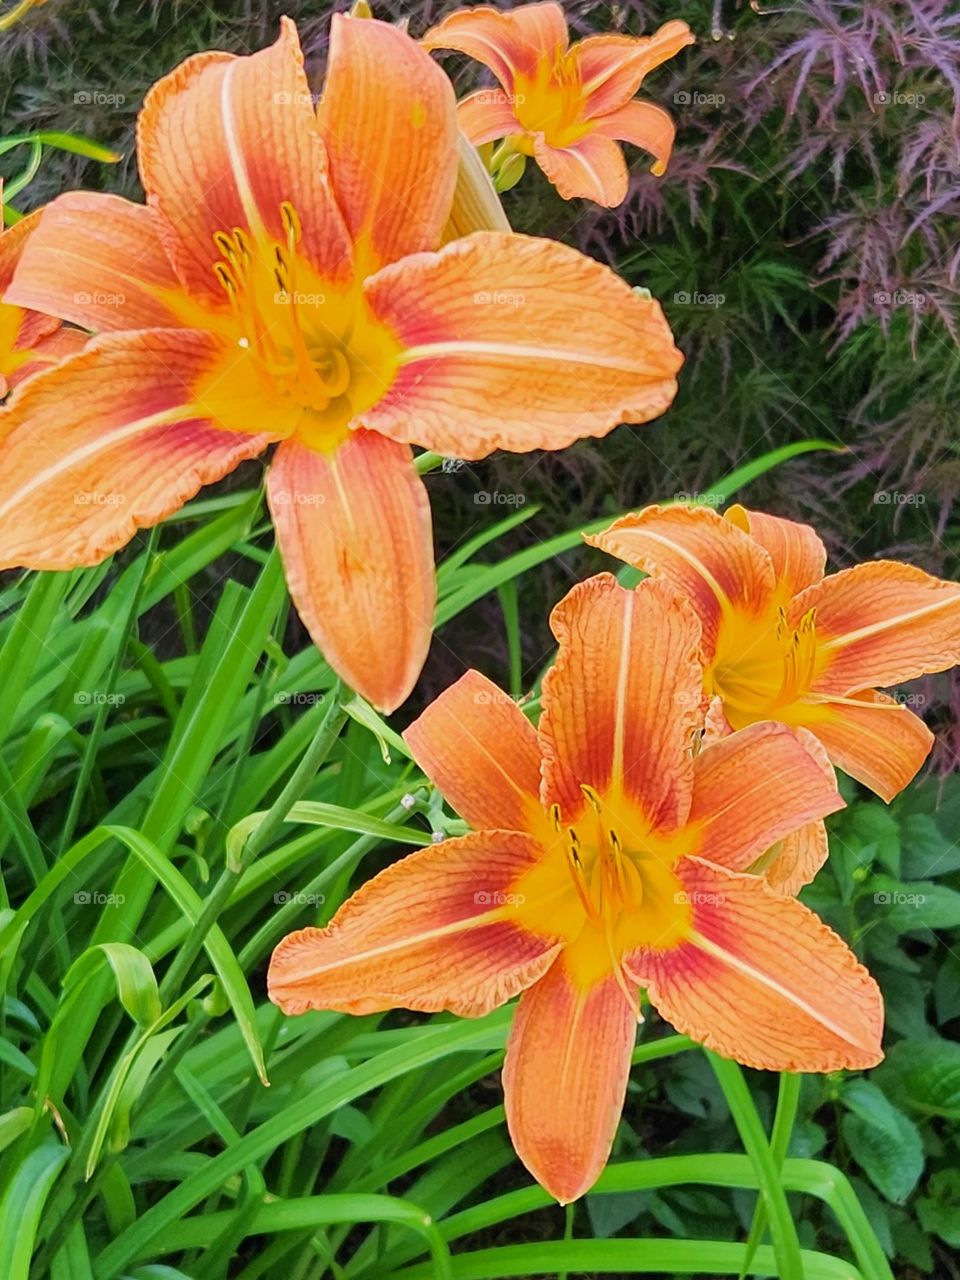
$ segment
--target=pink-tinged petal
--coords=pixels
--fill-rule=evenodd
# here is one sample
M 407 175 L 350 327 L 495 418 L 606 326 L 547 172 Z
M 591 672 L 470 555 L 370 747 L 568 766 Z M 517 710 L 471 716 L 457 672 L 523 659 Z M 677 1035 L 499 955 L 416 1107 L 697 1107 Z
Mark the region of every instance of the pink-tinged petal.
M 561 1203 L 572 1202 L 590 1189 L 607 1163 L 622 1110 L 636 1035 L 636 1016 L 613 975 L 589 986 L 578 982 L 561 954 L 543 978 L 523 994 L 518 1006 L 502 1072 L 508 1128 L 517 1154 L 534 1178 Z
M 810 822 L 845 807 L 831 769 L 825 771 L 822 759 L 815 758 L 796 734 L 783 725 L 761 721 L 705 747 L 695 759 L 692 803 L 690 813 L 691 839 L 689 853 L 734 871 L 746 871 L 770 846 Z
M 516 702 L 478 671 L 470 670 L 439 696 L 403 734 L 418 764 L 459 815 L 476 829 L 491 828 L 526 831 L 539 813 L 540 751 L 537 733 Z
M 504 12 L 487 6 L 456 10 L 428 31 L 421 42 L 429 50 L 455 50 L 487 66 L 505 88 L 510 89 L 518 75 L 533 77 L 541 59 L 553 60 L 557 53 L 566 50 L 568 42 L 566 22 L 561 5 L 549 2 L 524 5 Z
M 765 549 L 772 561 L 778 585 L 788 597 L 820 581 L 824 576 L 827 554 L 823 542 L 813 528 L 808 525 L 734 505 L 725 511 L 724 518 L 747 533 Z
M 49 204 L 24 249 L 13 282 L 6 295 L 8 301 L 50 313 L 93 331 L 105 331 L 182 326 L 185 305 L 181 286 L 162 243 L 159 218 L 153 210 L 110 194 L 69 192 Z
M 725 609 L 737 609 L 760 616 L 773 596 L 775 581 L 771 559 L 757 543 L 710 508 L 681 506 L 667 508 L 652 506 L 619 519 L 601 534 L 586 536 L 585 540 L 643 571 L 664 578 L 692 601 L 702 624 L 704 654 L 708 658 L 713 655 L 719 622 Z
M 889 802 L 914 778 L 932 749 L 934 736 L 921 719 L 905 707 L 883 693 L 868 690 L 859 693 L 841 703 L 821 705 L 810 727 L 824 745 L 831 760 L 845 772 Z
M 197 388 L 222 358 L 222 347 L 212 335 L 192 331 L 148 330 L 102 337 L 46 375 L 25 382 L 0 412 L 0 567 L 63 569 L 95 564 L 126 543 L 139 528 L 150 527 L 178 509 L 205 484 L 219 480 L 241 462 L 260 453 L 273 438 L 267 433 L 248 434 L 216 429 L 198 401 Z
M 665 172 L 672 151 L 675 134 L 675 125 L 669 114 L 657 105 L 641 101 L 631 101 L 614 111 L 597 118 L 593 123 L 597 133 L 609 138 L 627 142 L 648 152 L 654 157 L 653 173 L 660 175 Z
M 457 171 L 458 136 L 454 90 L 448 78 L 420 46 L 397 27 L 373 19 L 358 20 L 335 14 L 332 18 L 327 76 L 319 118 L 328 153 L 332 186 L 357 247 L 359 269 L 365 274 L 411 253 L 438 248 L 451 208 Z
M 544 755 L 542 797 L 545 809 L 558 803 L 565 818 L 572 821 L 584 806 L 581 783 L 603 795 L 626 795 L 639 806 L 638 823 L 648 830 L 675 829 L 684 823 L 689 809 L 693 771 L 690 756 L 693 732 L 700 726 L 701 669 L 696 660 L 700 631 L 693 613 L 662 583 L 644 582 L 634 591 L 625 590 L 607 573 L 577 584 L 551 613 L 551 625 L 559 645 L 558 660 L 544 678 L 539 732 Z
M 643 37 L 609 34 L 588 37 L 574 46 L 586 101 L 586 115 L 595 117 L 617 110 L 635 96 L 648 72 L 675 56 L 683 48 L 695 42 L 695 37 L 685 22 L 673 20 L 661 26 L 652 36 Z
M 463 98 L 457 103 L 457 119 L 459 128 L 472 145 L 476 146 L 522 131 L 523 127 L 516 116 L 512 98 L 502 88 L 489 88 L 479 90 Z
M 594 131 L 566 147 L 560 148 L 549 145 L 542 135 L 537 135 L 534 144 L 536 161 L 563 199 L 585 198 L 605 207 L 616 207 L 626 198 L 628 184 L 628 176 L 626 164 L 621 148 L 610 137 Z
M 603 436 L 621 421 L 645 422 L 665 411 L 676 393 L 676 375 L 682 362 L 658 303 L 640 297 L 605 267 L 559 243 L 509 234 L 480 232 L 448 245 L 439 254 L 421 255 L 381 271 L 367 282 L 367 296 L 375 315 L 393 329 L 403 346 L 396 378 L 384 398 L 364 416 L 365 424 L 397 439 L 468 459 L 482 458 L 499 447 L 519 452 L 561 448 L 585 436 Z
M 882 1058 L 883 1003 L 879 988 L 843 940 L 802 904 L 769 888 L 762 877 L 737 874 L 690 858 L 681 860 L 677 868 L 694 915 L 691 940 L 665 952 L 639 951 L 629 958 L 625 967 L 646 989 L 652 1005 L 679 1030 L 722 1055 L 759 1069 L 798 1072 L 823 1072 L 871 1067 Z
M 221 258 L 213 234 L 239 227 L 252 237 L 255 253 L 273 255 L 273 245 L 288 243 L 288 224 L 280 207 L 292 205 L 303 234 L 297 249 L 327 281 L 347 280 L 351 272 L 350 241 L 328 184 L 325 152 L 319 131 L 295 25 L 284 17 L 276 44 L 249 56 L 236 57 L 218 52 L 202 53 L 188 59 L 149 91 L 138 121 L 138 154 L 142 179 L 150 204 L 161 214 L 165 244 L 180 277 L 193 296 L 223 307 L 227 296 L 212 269 Z
M 536 981 L 548 969 L 559 948 L 554 940 L 532 933 L 522 925 L 513 886 L 541 855 L 538 845 L 519 833 L 484 831 L 431 846 L 398 861 L 363 885 L 339 910 L 327 928 L 308 928 L 287 936 L 274 951 L 268 974 L 268 997 L 290 1015 L 323 1008 L 361 1015 L 400 1006 L 423 1011 L 449 1010 L 464 1017 L 481 1017 Z
M 90 334 L 76 329 L 61 327 L 60 322 L 28 310 L 22 313 L 16 350 L 8 354 L 6 362 L 0 352 L 0 401 L 11 390 L 27 379 L 39 373 L 47 372 L 68 357 L 81 351 L 90 339 Z M 3 304 L 0 304 L 0 331 L 3 327 Z M 4 374 L 5 362 L 9 366 Z
M 821 672 L 813 687 L 819 692 L 843 694 L 876 686 L 886 686 L 950 668 L 960 662 L 960 584 L 935 578 L 916 567 L 891 561 L 874 561 L 834 574 L 796 596 L 789 609 L 789 619 L 794 626 L 810 610 L 816 608 L 816 632 Z
M 320 453 L 294 440 L 285 441 L 276 453 L 267 477 L 267 494 L 292 599 L 306 627 L 332 668 L 356 691 L 384 712 L 393 711 L 410 693 L 424 663 L 431 639 L 435 599 L 434 565 L 429 503 L 426 490 L 415 470 L 410 450 L 372 432 L 357 430 L 331 454 Z

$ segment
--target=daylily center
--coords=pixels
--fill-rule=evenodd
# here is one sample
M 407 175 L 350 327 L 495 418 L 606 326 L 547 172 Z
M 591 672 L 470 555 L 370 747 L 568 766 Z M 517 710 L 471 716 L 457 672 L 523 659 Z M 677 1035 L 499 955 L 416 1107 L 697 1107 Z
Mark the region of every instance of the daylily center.
M 705 674 L 706 692 L 723 698 L 725 714 L 732 727 L 737 729 L 759 720 L 773 719 L 801 723 L 809 719 L 810 705 L 801 702 L 812 686 L 820 666 L 816 628 L 816 609 L 809 610 L 794 627 L 789 624 L 783 606 L 775 606 L 761 619 L 731 610 L 720 624 L 715 657 Z
M 564 937 L 572 970 L 587 984 L 612 971 L 619 975 L 622 958 L 642 945 L 660 949 L 674 947 L 690 933 L 691 909 L 674 867 L 684 851 L 677 842 L 657 837 L 635 803 L 620 795 L 599 796 L 591 787 L 581 786 L 586 805 L 574 824 L 565 824 L 556 805 L 543 822 L 552 834 L 544 838 L 545 858 L 517 884 L 518 913 L 528 928 Z
M 380 400 L 394 380 L 399 344 L 393 334 L 372 316 L 356 281 L 350 288 L 322 279 L 301 252 L 302 228 L 295 208 L 287 201 L 279 207 L 285 238 L 281 244 L 263 232 L 256 237 L 239 227 L 213 234 L 219 257 L 212 268 L 229 301 L 231 316 L 231 333 L 238 347 L 248 354 L 263 389 L 290 407 L 304 410 L 295 433 L 307 444 L 320 449 L 334 447 L 343 438 L 348 422 Z
M 515 101 L 514 108 L 518 120 L 530 134 L 542 133 L 548 145 L 560 148 L 571 145 L 590 131 L 590 123 L 582 119 L 584 100 L 579 64 L 574 50 L 558 50 L 550 57 L 540 59 L 533 76 L 518 73 L 514 86 Z M 531 154 L 533 147 L 519 146 Z

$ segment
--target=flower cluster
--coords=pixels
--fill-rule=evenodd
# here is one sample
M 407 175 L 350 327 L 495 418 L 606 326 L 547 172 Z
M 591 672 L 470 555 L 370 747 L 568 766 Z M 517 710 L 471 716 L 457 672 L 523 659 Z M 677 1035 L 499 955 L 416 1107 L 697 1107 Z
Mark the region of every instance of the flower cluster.
M 562 196 L 616 207 L 628 193 L 622 140 L 645 148 L 659 174 L 669 161 L 675 126 L 661 107 L 635 99 L 645 75 L 694 40 L 685 22 L 669 21 L 651 36 L 597 35 L 572 44 L 560 5 L 456 11 L 416 42 L 398 27 L 358 14 L 333 16 L 323 95 L 311 94 L 295 25 L 285 20 L 276 44 L 254 55 L 197 54 L 151 89 L 139 119 L 138 152 L 146 204 L 81 191 L 64 194 L 0 239 L 0 394 L 12 388 L 0 412 L 0 568 L 66 569 L 98 563 L 243 461 L 274 447 L 265 487 L 292 600 L 332 669 L 383 712 L 396 710 L 415 686 L 432 636 L 435 588 L 429 506 L 411 446 L 459 459 L 552 448 L 658 418 L 672 403 L 682 360 L 658 302 L 570 246 L 512 232 L 498 198 L 533 156 Z M 677 506 L 630 514 L 589 540 L 649 576 L 632 590 L 605 573 L 575 586 L 551 615 L 558 658 L 544 680 L 538 725 L 478 672 L 468 672 L 405 730 L 413 758 L 473 832 L 426 847 L 367 882 L 324 927 L 284 938 L 270 962 L 269 996 L 290 1015 L 317 1008 L 363 1014 L 399 1007 L 477 1016 L 520 996 L 503 1072 L 509 1130 L 525 1166 L 562 1202 L 584 1194 L 606 1163 L 623 1102 L 643 996 L 668 1021 L 715 1051 L 761 1069 L 829 1072 L 878 1062 L 884 1019 L 879 989 L 847 945 L 795 898 L 828 856 L 824 818 L 842 807 L 835 765 L 889 801 L 913 778 L 933 745 L 925 724 L 880 688 L 960 662 L 960 588 L 907 565 L 876 561 L 825 578 L 826 551 L 812 528 L 751 510 Z M 454 50 L 482 61 L 499 82 L 460 101 L 431 51 Z

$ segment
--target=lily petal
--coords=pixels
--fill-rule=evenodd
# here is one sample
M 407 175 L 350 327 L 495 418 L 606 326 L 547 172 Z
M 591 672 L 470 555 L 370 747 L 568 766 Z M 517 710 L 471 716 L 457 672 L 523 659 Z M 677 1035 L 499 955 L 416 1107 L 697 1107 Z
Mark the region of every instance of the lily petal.
M 768 514 L 747 509 L 737 503 L 724 511 L 724 518 L 751 536 L 766 550 L 771 559 L 778 584 L 790 596 L 823 579 L 827 555 L 823 542 L 811 526 Z
M 127 330 L 160 327 L 184 327 L 183 308 L 188 304 L 162 243 L 160 218 L 153 210 L 114 195 L 72 191 L 61 196 L 43 209 L 41 218 L 25 246 L 12 283 L 6 295 L 9 302 L 47 312 L 93 331 Z M 182 302 L 179 316 L 170 304 L 178 297 Z
M 479 672 L 471 669 L 437 698 L 402 734 L 420 767 L 457 812 L 475 829 L 492 828 L 527 831 L 539 813 L 540 749 L 536 731 L 515 701 Z
M 650 37 L 636 37 L 614 34 L 605 34 L 588 37 L 574 46 L 576 52 L 586 104 L 586 114 L 590 116 L 604 115 L 621 107 L 634 97 L 648 73 L 677 54 L 681 49 L 695 42 L 695 37 L 685 22 L 673 20 L 663 25 Z
M 585 540 L 640 570 L 663 577 L 693 602 L 702 625 L 704 654 L 708 659 L 712 656 L 722 610 L 729 605 L 759 615 L 771 598 L 776 584 L 770 557 L 757 543 L 710 508 L 679 506 L 667 508 L 652 506 L 640 512 L 624 516 L 599 535 L 585 535 Z
M 700 723 L 701 671 L 696 659 L 700 631 L 694 615 L 665 584 L 649 581 L 628 592 L 610 574 L 602 574 L 576 585 L 552 612 L 551 626 L 560 646 L 556 663 L 544 678 L 539 732 L 544 754 L 542 796 L 544 809 L 558 803 L 565 818 L 571 821 L 583 808 L 582 783 L 603 795 L 612 789 L 635 800 L 649 830 L 676 829 L 687 820 L 694 769 L 689 757 L 693 733 Z
M 625 141 L 650 153 L 654 158 L 653 172 L 659 176 L 665 171 L 672 151 L 675 135 L 675 124 L 667 111 L 652 103 L 636 100 L 627 103 L 616 110 L 599 117 L 593 122 L 597 133 L 611 139 Z
M 410 450 L 372 432 L 358 430 L 332 454 L 322 454 L 294 440 L 284 441 L 275 455 L 267 477 L 267 495 L 292 598 L 309 633 L 335 671 L 356 691 L 386 713 L 393 710 L 409 695 L 423 665 L 431 638 L 435 598 L 430 510 L 426 489 L 414 468 Z
M 517 118 L 512 98 L 502 90 L 489 88 L 479 90 L 466 96 L 457 103 L 457 118 L 459 128 L 472 145 L 476 146 L 522 131 L 523 127 Z
M 676 867 L 693 910 L 693 937 L 672 950 L 636 952 L 624 966 L 646 988 L 650 1001 L 676 1028 L 715 1051 L 751 1067 L 778 1071 L 813 1072 L 868 1068 L 882 1059 L 883 1004 L 879 988 L 845 943 L 812 912 L 795 900 L 770 889 L 761 877 L 738 874 L 686 857 Z
M 362 1015 L 399 1006 L 425 1011 L 448 1010 L 466 1017 L 482 1017 L 534 982 L 548 969 L 559 948 L 552 939 L 537 936 L 521 925 L 511 888 L 539 857 L 539 848 L 530 838 L 516 833 L 486 831 L 443 842 L 399 860 L 366 883 L 342 906 L 326 929 L 308 928 L 287 936 L 274 951 L 267 978 L 269 998 L 289 1015 L 322 1008 Z
M 712 743 L 695 757 L 693 794 L 689 821 L 693 829 L 690 853 L 733 871 L 746 871 L 765 850 L 804 825 L 845 807 L 831 769 L 824 771 L 822 759 L 815 758 L 796 735 L 784 725 L 762 721 Z
M 488 67 L 507 91 L 511 89 L 518 75 L 534 76 L 539 60 L 565 50 L 568 42 L 566 22 L 560 5 L 548 2 L 521 6 L 505 12 L 486 6 L 460 9 L 449 15 L 425 34 L 421 42 L 428 50 L 452 50 L 462 53 Z
M 831 759 L 845 772 L 889 802 L 914 778 L 932 749 L 935 738 L 920 717 L 885 694 L 868 690 L 857 694 L 843 702 L 818 708 L 818 719 L 810 726 L 826 748 Z
M 665 411 L 676 393 L 676 374 L 682 362 L 658 303 L 639 297 L 607 268 L 556 242 L 509 234 L 480 232 L 450 244 L 437 254 L 421 255 L 384 269 L 367 281 L 366 290 L 373 312 L 394 331 L 404 347 L 395 381 L 380 402 L 364 416 L 364 424 L 394 438 L 467 459 L 479 459 L 500 447 L 516 452 L 563 448 L 581 437 L 606 435 L 620 421 L 645 422 Z
M 829 852 L 828 836 L 824 822 L 815 820 L 788 834 L 748 869 L 755 873 L 762 873 L 768 884 L 782 893 L 793 896 L 806 884 L 811 882 L 827 860 Z M 803 728 L 795 728 L 794 732 L 807 751 L 818 763 L 830 785 L 836 786 L 836 774 L 825 746 L 813 732 Z
M 326 281 L 344 281 L 351 275 L 351 249 L 343 220 L 328 186 L 325 150 L 319 133 L 295 24 L 284 17 L 279 40 L 271 47 L 242 58 L 215 52 L 192 56 L 149 91 L 138 121 L 138 152 L 141 175 L 150 203 L 162 217 L 165 245 L 178 273 L 191 294 L 222 308 L 227 298 L 212 268 L 219 258 L 213 235 L 238 227 L 252 235 L 255 245 L 288 243 L 288 226 L 280 206 L 293 206 L 302 235 L 298 249 Z
M 222 355 L 219 342 L 209 334 L 191 331 L 148 330 L 100 337 L 50 373 L 23 383 L 0 413 L 0 567 L 63 569 L 95 564 L 126 543 L 139 528 L 150 527 L 178 509 L 204 485 L 224 477 L 242 460 L 257 456 L 273 438 L 269 435 L 218 430 L 199 406 L 195 388 Z
M 509 1133 L 517 1153 L 534 1178 L 563 1205 L 580 1197 L 594 1184 L 608 1159 L 623 1106 L 636 1033 L 636 1016 L 613 975 L 591 986 L 580 985 L 571 974 L 562 954 L 543 977 L 520 998 L 506 1054 L 502 1076 Z
M 438 248 L 451 209 L 457 172 L 458 138 L 454 90 L 448 78 L 420 46 L 397 27 L 372 19 L 356 20 L 337 13 L 332 17 L 328 68 L 319 120 L 328 153 L 332 185 L 355 243 L 363 275 L 411 253 Z
M 816 691 L 843 694 L 872 687 L 893 685 L 925 674 L 946 670 L 960 662 L 960 584 L 938 579 L 916 567 L 892 561 L 870 561 L 832 575 L 796 596 L 788 614 L 794 624 L 811 609 L 815 607 L 818 653 L 827 663 L 814 686 Z
M 563 199 L 585 198 L 605 207 L 616 207 L 626 198 L 628 186 L 627 166 L 621 149 L 611 137 L 597 131 L 585 135 L 565 148 L 551 147 L 539 133 L 534 140 L 535 158 L 549 180 Z

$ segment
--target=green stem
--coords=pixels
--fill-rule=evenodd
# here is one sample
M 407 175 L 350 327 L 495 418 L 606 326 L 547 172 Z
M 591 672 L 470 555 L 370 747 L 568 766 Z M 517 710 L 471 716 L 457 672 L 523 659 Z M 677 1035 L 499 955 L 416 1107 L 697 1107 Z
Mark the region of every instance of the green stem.
M 778 1098 L 770 1142 L 771 1155 L 779 1174 L 782 1169 L 789 1147 L 797 1112 L 802 1084 L 802 1074 L 783 1072 L 779 1076 Z M 746 1256 L 740 1279 L 745 1279 L 757 1248 L 761 1244 L 766 1227 L 766 1215 L 763 1200 L 758 1199 L 746 1244 Z
M 754 1102 L 738 1064 L 706 1050 L 708 1059 L 722 1088 L 742 1142 L 756 1174 L 765 1211 L 769 1218 L 773 1249 L 780 1280 L 804 1280 L 804 1271 L 799 1242 L 781 1178 Z

